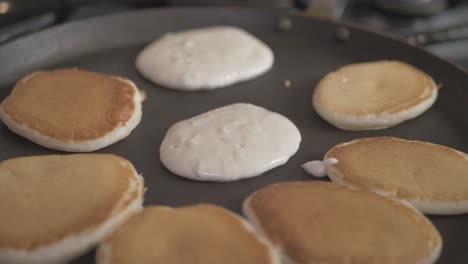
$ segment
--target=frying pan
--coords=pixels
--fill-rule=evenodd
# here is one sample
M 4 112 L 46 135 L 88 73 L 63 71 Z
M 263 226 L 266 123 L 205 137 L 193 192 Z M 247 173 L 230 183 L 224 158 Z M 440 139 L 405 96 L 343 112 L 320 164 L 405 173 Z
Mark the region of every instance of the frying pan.
M 325 152 L 338 143 L 361 137 L 389 136 L 433 142 L 468 152 L 468 75 L 459 68 L 422 50 L 383 36 L 347 25 L 350 35 L 347 40 L 337 40 L 336 33 L 343 25 L 284 13 L 280 11 L 233 8 L 204 7 L 145 10 L 95 18 L 67 24 L 25 37 L 0 47 L 0 99 L 6 97 L 18 79 L 31 71 L 64 67 L 74 67 L 128 77 L 147 93 L 147 100 L 144 104 L 142 123 L 124 140 L 97 152 L 117 154 L 129 159 L 144 177 L 148 188 L 145 203 L 174 206 L 180 206 L 203 202 L 219 204 L 240 214 L 242 200 L 256 190 L 274 182 L 298 180 L 312 180 L 299 165 L 314 159 L 321 159 Z M 283 114 L 294 122 L 300 129 L 303 139 L 298 153 L 285 165 L 265 173 L 258 177 L 230 183 L 197 182 L 177 177 L 165 169 L 160 162 L 158 149 L 166 131 L 173 123 L 233 102 L 249 102 Z M 258 78 L 215 91 L 186 92 L 164 89 L 145 80 L 135 70 L 134 61 L 137 54 L 148 42 L 167 32 L 221 24 L 227 24 L 244 28 L 266 42 L 274 51 L 276 59 L 272 70 Z M 410 63 L 432 75 L 442 86 L 438 100 L 433 107 L 419 117 L 385 130 L 361 132 L 349 132 L 336 129 L 321 119 L 313 109 L 311 103 L 312 92 L 319 79 L 329 72 L 345 64 L 384 59 L 400 60 Z M 444 248 L 439 263 L 461 264 L 468 263 L 468 215 L 455 216 L 430 216 L 430 220 L 437 226 L 444 239 Z M 4 125 L 0 125 L 0 160 L 21 156 L 51 154 L 58 152 L 40 147 L 9 131 Z M 277 28 L 278 19 L 288 17 L 292 23 L 290 30 L 282 31 Z M 95 263 L 91 253 L 72 263 L 88 264 Z M 291 80 L 290 88 L 283 85 L 285 80 Z

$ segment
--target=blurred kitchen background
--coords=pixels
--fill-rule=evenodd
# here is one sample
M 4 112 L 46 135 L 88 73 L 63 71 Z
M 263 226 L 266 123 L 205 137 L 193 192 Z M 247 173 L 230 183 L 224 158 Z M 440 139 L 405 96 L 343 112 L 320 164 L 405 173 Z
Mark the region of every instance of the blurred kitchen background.
M 347 21 L 400 38 L 414 45 L 422 46 L 431 52 L 449 60 L 468 69 L 468 0 L 106 0 L 0 0 L 0 45 L 23 35 L 49 27 L 70 21 L 96 16 L 150 7 L 156 7 L 192 5 L 237 5 L 286 9 L 295 12 L 305 12 L 313 16 L 327 17 L 333 19 Z

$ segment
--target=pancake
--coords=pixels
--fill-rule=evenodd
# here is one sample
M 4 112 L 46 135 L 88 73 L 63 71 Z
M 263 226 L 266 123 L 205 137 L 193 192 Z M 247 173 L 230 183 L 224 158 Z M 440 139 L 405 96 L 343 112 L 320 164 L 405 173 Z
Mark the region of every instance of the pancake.
M 25 77 L 18 82 L 11 93 L 0 105 L 0 118 L 10 130 L 42 146 L 53 149 L 72 152 L 85 152 L 97 150 L 112 144 L 128 136 L 133 129 L 139 124 L 142 115 L 141 104 L 143 98 L 134 84 L 128 79 L 75 69 L 59 69 L 59 70 L 35 72 Z
M 285 263 L 322 263 L 345 264 L 354 263 L 383 264 L 388 263 L 423 264 L 434 263 L 440 255 L 442 244 L 441 236 L 429 220 L 410 205 L 395 199 L 383 196 L 369 191 L 354 189 L 344 186 L 326 182 L 293 182 L 274 184 L 257 191 L 244 202 L 244 213 L 259 231 L 264 234 L 279 251 L 284 255 Z
M 160 158 L 165 167 L 176 175 L 200 181 L 232 181 L 257 176 L 269 170 L 286 163 L 290 157 L 296 153 L 300 145 L 301 137 L 299 130 L 290 120 L 279 114 L 251 104 L 237 103 L 216 109 L 177 123 L 170 127 L 160 147 Z
M 336 158 L 338 163 L 327 168 L 328 175 L 332 181 L 358 187 L 372 190 L 406 200 L 424 213 L 433 214 L 459 214 L 468 212 L 468 155 L 447 147 L 426 142 L 412 141 L 388 137 L 359 139 L 338 145 L 331 149 L 324 157 L 329 158 Z
M 204 204 L 191 206 L 174 209 L 166 207 L 147 207 L 140 213 L 132 217 L 112 234 L 99 246 L 96 259 L 97 264 L 108 264 L 127 263 L 150 264 L 156 263 L 173 264 L 187 263 L 196 264 L 208 264 L 212 263 L 235 264 L 241 263 L 246 264 L 252 263 L 259 264 L 279 264 L 279 259 L 268 243 L 257 237 L 250 225 L 240 217 L 220 207 Z
M 164 87 L 173 89 L 191 91 L 205 89 L 214 89 L 224 87 L 242 81 L 252 79 L 269 70 L 273 66 L 274 56 L 270 48 L 260 40 L 242 29 L 230 26 L 214 26 L 165 34 L 144 48 L 138 55 L 136 62 L 136 68 L 145 78 Z
M 342 67 L 335 71 L 328 74 L 320 81 L 315 89 L 313 97 L 313 105 L 318 114 L 328 122 L 338 128 L 345 130 L 373 130 L 387 128 L 416 117 L 424 112 L 432 106 L 438 96 L 438 88 L 431 77 L 425 73 L 406 63 L 397 61 L 378 61 L 372 62 L 352 64 Z
M 16 158 L 0 162 L 0 210 L 1 214 L 0 235 L 0 263 L 17 264 L 58 264 L 65 263 L 87 251 L 98 243 L 116 227 L 132 214 L 141 210 L 144 190 L 142 178 L 138 175 L 130 162 L 117 156 L 104 154 L 79 154 L 61 156 L 57 155 Z

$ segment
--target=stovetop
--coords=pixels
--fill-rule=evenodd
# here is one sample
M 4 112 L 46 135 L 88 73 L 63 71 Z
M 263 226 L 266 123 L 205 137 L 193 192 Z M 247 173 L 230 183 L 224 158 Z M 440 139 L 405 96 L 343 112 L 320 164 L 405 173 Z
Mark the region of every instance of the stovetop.
M 374 30 L 395 36 L 416 45 L 422 46 L 433 53 L 468 69 L 468 1 L 432 0 L 271 0 L 118 0 L 111 1 L 98 0 L 0 0 L 0 45 L 26 34 L 71 21 L 90 17 L 150 7 L 156 7 L 191 5 L 238 5 L 287 9 L 297 12 L 308 13 L 312 15 L 320 15 L 326 13 L 329 18 L 352 22 Z

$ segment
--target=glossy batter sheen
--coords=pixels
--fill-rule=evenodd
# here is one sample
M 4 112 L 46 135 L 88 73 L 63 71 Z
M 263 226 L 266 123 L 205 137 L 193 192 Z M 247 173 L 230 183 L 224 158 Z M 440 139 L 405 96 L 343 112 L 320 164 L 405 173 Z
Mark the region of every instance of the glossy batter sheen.
M 100 138 L 128 122 L 134 113 L 136 107 L 134 101 L 137 91 L 129 81 L 120 78 L 92 72 L 74 69 L 63 69 L 46 72 L 36 72 L 19 81 L 13 91 L 4 101 L 1 106 L 3 110 L 14 122 L 26 126 L 42 135 L 64 142 L 78 142 Z
M 301 139 L 300 133 L 296 126 L 284 116 L 254 105 L 242 103 L 237 103 L 213 110 L 195 117 L 177 123 L 169 129 L 160 147 L 160 157 L 163 164 L 171 171 L 177 175 L 197 180 L 226 181 L 231 181 L 259 175 L 266 171 L 283 164 L 298 150 Z
M 394 195 L 400 198 L 415 202 L 415 206 L 419 208 L 418 201 L 424 201 L 428 204 L 423 207 L 423 211 L 429 210 L 433 213 L 437 213 L 438 208 L 437 202 L 445 202 L 448 208 L 451 202 L 454 207 L 463 206 L 466 213 L 468 209 L 468 155 L 444 146 L 418 141 L 409 141 L 396 138 L 384 137 L 377 138 L 365 138 L 338 145 L 329 151 L 325 157 L 339 159 L 338 163 L 328 168 L 328 173 L 332 180 L 362 188 L 375 190 Z
M 245 204 L 244 211 L 273 243 L 281 249 L 293 263 L 323 263 L 344 264 L 355 263 L 378 264 L 389 264 L 400 263 L 411 264 L 434 263 L 440 253 L 442 242 L 440 235 L 433 225 L 418 211 L 394 199 L 390 199 L 369 191 L 354 190 L 344 186 L 331 183 L 313 181 L 315 182 L 293 182 L 271 185 L 254 193 Z
M 325 177 L 327 174 L 327 168 L 337 163 L 338 161 L 337 159 L 333 158 L 329 158 L 322 161 L 316 160 L 308 162 L 302 165 L 302 167 L 305 171 L 313 176 L 318 177 Z
M 170 88 L 184 90 L 215 89 L 241 81 L 251 79 L 269 70 L 273 66 L 274 57 L 270 48 L 265 44 L 244 30 L 229 26 L 218 26 L 165 34 L 145 48 L 138 56 L 136 62 L 137 68 L 143 76 L 157 84 Z
M 104 241 L 98 250 L 97 259 L 97 264 L 118 264 L 125 263 L 152 264 L 156 263 L 173 264 L 189 263 L 196 264 L 217 264 L 221 263 L 228 264 L 272 264 L 276 263 L 270 248 L 259 240 L 246 223 L 238 217 L 219 207 L 208 205 L 198 205 L 174 209 L 165 207 L 147 207 L 140 213 L 134 216 L 125 224 Z
M 110 218 L 112 214 L 118 213 L 122 208 L 117 208 L 118 203 L 123 199 L 125 193 L 131 189 L 129 185 L 131 180 L 137 178 L 132 165 L 127 161 L 114 155 L 82 154 L 81 155 L 51 156 L 44 156 L 17 158 L 0 162 L 0 210 L 1 214 L 0 235 L 0 249 L 30 250 L 56 243 L 65 238 L 93 228 Z M 128 202 L 136 198 L 137 192 L 130 194 Z

